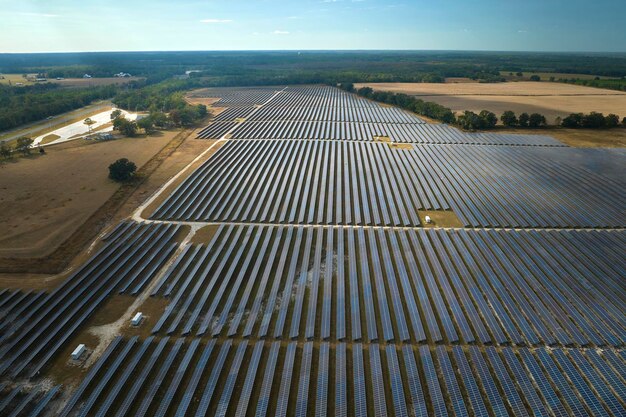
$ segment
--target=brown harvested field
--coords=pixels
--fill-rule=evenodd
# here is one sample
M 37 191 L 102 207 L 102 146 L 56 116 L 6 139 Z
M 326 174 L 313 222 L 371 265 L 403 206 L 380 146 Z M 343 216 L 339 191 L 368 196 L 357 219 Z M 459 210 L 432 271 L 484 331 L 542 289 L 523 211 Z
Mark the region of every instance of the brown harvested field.
M 605 114 L 614 113 L 622 117 L 626 117 L 626 92 L 566 84 L 545 82 L 525 82 L 496 83 L 384 83 L 356 84 L 357 88 L 368 86 L 376 90 L 403 93 L 415 96 L 425 101 L 432 101 L 450 108 L 457 113 L 467 110 L 478 112 L 485 109 L 500 115 L 507 110 L 512 110 L 518 114 L 524 112 L 532 113 L 536 112 L 545 115 L 549 124 L 553 124 L 556 117 L 564 117 L 572 113 L 597 111 Z
M 0 237 L 0 257 L 39 257 L 47 255 L 66 239 L 120 187 L 108 178 L 108 165 L 119 158 L 127 157 L 141 167 L 179 132 L 173 131 L 158 136 L 120 139 L 113 141 L 96 143 L 72 142 L 47 148 L 47 155 L 29 157 L 2 164 L 0 179 L 0 229 L 4 231 Z

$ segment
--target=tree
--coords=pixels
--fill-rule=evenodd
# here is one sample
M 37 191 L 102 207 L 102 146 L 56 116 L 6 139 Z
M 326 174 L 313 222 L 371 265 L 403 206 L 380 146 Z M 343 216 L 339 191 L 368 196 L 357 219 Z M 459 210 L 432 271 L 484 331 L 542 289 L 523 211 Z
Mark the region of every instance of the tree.
M 536 128 L 541 127 L 546 125 L 546 120 L 545 116 L 542 115 L 537 113 L 532 113 L 529 117 L 529 119 L 528 124 L 530 128 Z
M 372 93 L 373 93 L 373 89 L 369 87 L 363 87 L 359 89 L 358 90 L 358 95 L 363 96 L 368 98 L 371 97 Z
M 531 75 L 529 78 L 530 81 L 536 81 L 534 82 L 541 81 L 541 79 L 539 75 L 533 74 L 535 75 Z
M 113 120 L 121 116 L 122 115 L 122 111 L 119 109 L 114 109 L 110 115 L 110 120 Z
M 518 121 L 516 116 L 514 112 L 509 110 L 510 111 L 505 111 L 501 116 L 500 120 L 502 121 L 503 125 L 509 127 L 513 127 L 517 125 Z
M 109 165 L 109 178 L 117 182 L 123 182 L 127 181 L 135 175 L 136 169 L 136 165 L 132 162 L 126 158 L 122 158 Z
M 472 131 L 477 130 L 483 128 L 484 120 L 480 116 L 473 112 L 469 111 L 465 111 L 462 115 L 457 118 L 457 122 L 463 129 Z
M 626 118 L 625 116 L 622 120 L 622 126 L 626 128 Z
M 90 134 L 91 132 L 91 127 L 94 123 L 95 124 L 97 123 L 90 118 L 86 118 L 83 123 L 88 126 L 88 130 Z
M 494 113 L 487 110 L 482 110 L 479 115 L 483 122 L 481 127 L 485 129 L 489 129 L 495 127 L 498 121 L 497 117 Z
M 21 153 L 26 156 L 26 155 L 30 155 L 31 151 L 31 146 L 33 142 L 33 140 L 27 137 L 21 137 L 16 140 L 15 150 Z
M 150 116 L 149 116 L 141 118 L 137 122 L 137 127 L 143 129 L 146 134 L 149 134 L 155 131 L 154 126 L 154 124 Z
M 169 122 L 168 118 L 166 114 L 160 111 L 153 111 L 152 113 L 151 111 L 149 116 L 155 126 L 160 128 L 164 128 L 168 126 Z
M 596 112 L 592 112 L 589 114 L 583 116 L 581 124 L 582 128 L 601 128 L 605 127 L 606 122 L 603 114 Z
M 605 126 L 608 128 L 614 128 L 618 126 L 619 124 L 619 116 L 615 114 L 610 114 L 605 117 Z
M 563 119 L 561 125 L 562 126 L 568 128 L 577 128 L 581 127 L 581 126 L 583 115 L 582 113 L 573 113 Z
M 516 73 L 517 77 L 522 77 L 523 75 L 523 73 L 522 72 L 518 72 Z
M 10 147 L 5 144 L 6 143 L 1 143 L 0 146 L 0 157 L 4 158 L 5 159 L 9 159 L 11 156 L 11 151 Z
M 134 121 L 130 121 L 124 117 L 120 116 L 113 121 L 113 128 L 118 131 L 122 134 L 128 137 L 134 137 L 137 132 L 137 123 Z
M 528 113 L 524 112 L 525 113 L 520 114 L 518 121 L 519 126 L 522 127 L 528 127 L 529 123 L 529 117 Z

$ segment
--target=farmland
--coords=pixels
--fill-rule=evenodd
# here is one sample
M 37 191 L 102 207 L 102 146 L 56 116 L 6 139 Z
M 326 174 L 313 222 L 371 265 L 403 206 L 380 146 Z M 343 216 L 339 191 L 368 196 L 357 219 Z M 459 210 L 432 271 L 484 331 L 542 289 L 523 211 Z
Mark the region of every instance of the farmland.
M 499 115 L 508 109 L 518 114 L 524 112 L 531 113 L 536 112 L 544 115 L 549 124 L 553 124 L 556 117 L 565 117 L 572 113 L 588 113 L 592 111 L 601 112 L 605 114 L 614 113 L 624 117 L 626 113 L 626 93 L 617 91 L 559 83 L 520 81 L 522 82 L 492 83 L 448 83 L 444 84 L 422 83 L 387 83 L 357 84 L 356 87 L 369 86 L 377 90 L 404 93 L 415 96 L 425 101 L 432 101 L 447 107 L 456 112 L 470 111 L 479 112 L 484 109 L 491 111 Z
M 620 416 L 626 414 L 626 287 L 624 155 L 621 151 L 573 148 L 547 135 L 469 134 L 445 125 L 432 125 L 416 116 L 327 86 L 282 86 L 278 87 L 206 89 L 195 98 L 218 99 L 213 106 L 226 109 L 197 134 L 197 157 L 153 194 L 130 217 L 110 226 L 86 260 L 50 292 L 11 289 L 0 293 L 0 313 L 15 320 L 3 320 L 0 341 L 1 406 L 9 410 L 41 410 L 64 416 L 160 416 L 187 415 L 488 416 L 593 415 Z M 85 343 L 90 356 L 77 364 L 67 357 L 77 343 Z M 424 227 L 424 213 L 439 212 L 438 227 Z M 138 310 L 147 314 L 138 328 L 127 323 Z

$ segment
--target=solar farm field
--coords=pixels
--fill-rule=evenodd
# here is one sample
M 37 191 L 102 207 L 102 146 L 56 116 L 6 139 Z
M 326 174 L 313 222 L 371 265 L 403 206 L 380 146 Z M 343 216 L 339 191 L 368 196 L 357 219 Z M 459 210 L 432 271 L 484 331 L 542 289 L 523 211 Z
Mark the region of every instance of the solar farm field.
M 324 86 L 275 87 L 204 89 L 193 96 L 216 100 L 215 107 L 226 108 L 198 136 L 216 139 L 221 148 L 195 170 L 153 196 L 130 218 L 110 228 L 87 261 L 52 292 L 0 290 L 0 415 L 128 416 L 626 416 L 626 186 L 623 171 L 625 152 L 571 148 L 547 136 L 467 134 L 448 126 L 428 124 L 412 114 Z M 93 317 L 108 309 L 116 297 L 127 297 L 132 306 L 94 327 Z M 65 357 L 84 338 L 90 356 L 78 363 Z M 437 227 L 425 227 L 425 213 L 445 213 Z M 146 315 L 139 327 L 128 324 L 138 310 Z M 155 211 L 142 210 L 153 202 Z

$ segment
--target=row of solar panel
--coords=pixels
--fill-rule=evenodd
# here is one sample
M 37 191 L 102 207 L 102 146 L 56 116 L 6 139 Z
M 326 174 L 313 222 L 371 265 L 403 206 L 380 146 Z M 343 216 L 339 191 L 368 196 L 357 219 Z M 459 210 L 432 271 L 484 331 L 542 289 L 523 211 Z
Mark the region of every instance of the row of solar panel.
M 239 118 L 245 118 L 249 121 L 325 121 L 348 122 L 373 122 L 399 124 L 412 124 L 425 123 L 421 119 L 414 115 L 394 107 L 356 107 L 263 107 L 250 116 L 256 107 L 229 108 L 215 117 L 214 121 L 233 121 Z
M 272 121 L 256 121 L 267 109 L 278 112 L 285 110 L 285 115 L 291 108 L 262 108 L 245 121 L 237 124 L 231 121 L 221 121 L 220 117 L 197 134 L 200 139 L 217 139 L 222 137 L 226 131 L 231 131 L 229 137 L 234 139 L 329 140 L 372 142 L 384 138 L 396 143 L 452 144 L 534 146 L 563 147 L 563 144 L 548 136 L 483 133 L 468 133 L 446 125 L 437 125 L 421 123 L 398 123 L 384 120 L 388 117 L 378 115 L 368 122 L 335 120 L 318 121 L 281 119 L 278 113 Z M 354 111 L 362 109 L 350 109 Z
M 172 195 L 155 211 L 153 218 L 159 219 L 306 224 L 335 224 L 420 226 L 417 210 L 446 210 L 452 208 L 464 226 L 472 227 L 625 227 L 623 208 L 626 204 L 625 183 L 575 165 L 572 160 L 579 157 L 579 150 L 540 148 L 449 146 L 413 146 L 410 150 L 396 149 L 384 144 L 340 142 L 294 141 L 230 141 L 182 183 Z M 612 158 L 624 158 L 616 154 Z
M 128 341 L 117 339 L 73 394 L 61 415 L 134 416 L 194 415 L 199 416 L 289 415 L 382 416 L 428 416 L 430 411 L 437 416 L 466 416 L 591 415 L 622 416 L 626 411 L 624 407 L 626 363 L 612 351 L 545 349 L 480 348 L 473 346 L 466 349 L 457 346 L 448 351 L 443 345 L 436 348 L 386 345 L 290 343 L 286 345 L 261 341 L 255 343 L 212 340 L 205 344 L 197 338 L 186 344 L 182 338 L 171 344 L 166 337 L 158 342 L 150 338 L 141 343 L 135 338 Z
M 10 388 L 8 383 L 2 383 L 0 386 L 0 415 L 16 417 L 23 416 L 35 417 L 47 415 L 52 413 L 54 401 L 60 392 L 62 386 L 58 385 L 48 389 L 38 384 L 19 384 Z
M 180 227 L 173 225 L 147 225 L 130 222 L 125 222 L 116 229 L 101 249 L 53 291 L 42 296 L 24 299 L 17 307 L 23 311 L 11 321 L 6 321 L 4 330 L 0 338 L 0 373 L 14 377 L 26 373 L 31 376 L 37 375 L 105 300 L 115 292 L 135 295 L 143 289 L 174 252 L 179 244 L 173 241 Z
M 430 229 L 408 230 L 230 225 L 220 227 L 208 245 L 189 246 L 166 273 L 153 294 L 171 298 L 166 310 L 153 328 L 153 333 L 240 336 L 368 340 L 450 342 L 532 345 L 538 344 L 621 346 L 626 338 L 626 317 L 622 308 L 625 286 L 626 263 L 622 256 L 626 246 L 623 234 L 614 232 L 459 230 Z

